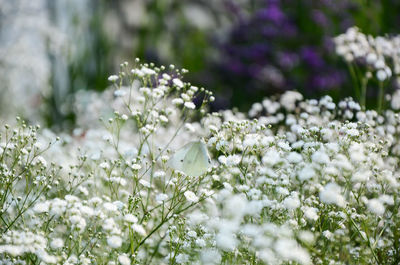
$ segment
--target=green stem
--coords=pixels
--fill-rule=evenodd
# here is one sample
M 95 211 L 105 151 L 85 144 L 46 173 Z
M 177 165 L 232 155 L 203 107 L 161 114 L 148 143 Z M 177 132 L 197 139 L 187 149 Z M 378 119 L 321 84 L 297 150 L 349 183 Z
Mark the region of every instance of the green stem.
M 360 99 L 360 86 L 357 81 L 358 81 L 357 75 L 353 66 L 351 63 L 347 63 L 353 84 L 356 96 L 359 101 Z
M 366 108 L 366 96 L 368 95 L 366 95 L 368 79 L 367 78 L 363 78 L 361 84 L 361 97 L 360 102 L 361 106 L 363 109 L 364 111 Z
M 383 82 L 379 82 L 379 89 L 378 100 L 378 104 L 377 108 L 379 114 L 380 113 L 382 109 L 384 94 L 384 89 Z

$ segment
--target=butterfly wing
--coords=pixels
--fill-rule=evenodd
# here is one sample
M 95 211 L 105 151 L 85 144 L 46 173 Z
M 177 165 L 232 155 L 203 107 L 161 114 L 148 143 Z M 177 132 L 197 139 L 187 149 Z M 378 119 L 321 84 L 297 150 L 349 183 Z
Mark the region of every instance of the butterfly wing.
M 194 176 L 195 177 L 200 176 L 207 172 L 207 171 L 210 166 L 211 165 L 210 160 L 206 146 L 203 142 L 199 141 L 193 143 L 183 159 L 183 166 L 182 171 L 186 174 L 190 176 Z
M 176 151 L 174 155 L 170 158 L 167 164 L 170 167 L 176 170 L 184 171 L 183 166 L 184 159 L 186 155 L 192 146 L 193 143 L 188 143 Z

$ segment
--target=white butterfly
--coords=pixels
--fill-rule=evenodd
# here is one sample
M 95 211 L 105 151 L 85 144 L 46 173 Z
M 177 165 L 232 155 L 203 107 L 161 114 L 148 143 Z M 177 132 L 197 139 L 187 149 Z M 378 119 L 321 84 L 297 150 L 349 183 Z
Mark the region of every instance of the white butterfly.
M 173 156 L 169 159 L 168 164 L 171 168 L 184 172 L 187 175 L 195 177 L 200 176 L 207 172 L 211 164 L 211 160 L 208 153 L 206 145 L 202 140 L 191 142 L 185 145 L 181 148 L 177 150 Z

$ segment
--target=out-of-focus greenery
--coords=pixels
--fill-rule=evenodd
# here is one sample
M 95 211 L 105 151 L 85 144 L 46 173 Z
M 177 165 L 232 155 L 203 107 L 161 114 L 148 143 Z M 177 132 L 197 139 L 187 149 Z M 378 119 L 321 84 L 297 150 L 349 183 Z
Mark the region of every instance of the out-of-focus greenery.
M 365 33 L 375 35 L 396 34 L 400 23 L 400 2 L 395 0 L 374 1 L 370 0 L 306 1 L 269 0 L 261 1 L 215 1 L 193 0 L 186 1 L 172 0 L 165 1 L 149 0 L 123 0 L 109 1 L 91 0 L 93 10 L 89 32 L 91 41 L 89 47 L 77 47 L 84 50 L 81 57 L 69 65 L 69 89 L 71 93 L 81 89 L 103 90 L 107 85 L 106 80 L 111 66 L 116 69 L 121 61 L 138 57 L 145 61 L 167 65 L 172 63 L 189 70 L 188 80 L 207 87 L 220 94 L 219 99 L 212 107 L 216 109 L 235 106 L 245 109 L 253 102 L 265 96 L 292 89 L 296 89 L 308 97 L 314 97 L 324 94 L 329 94 L 337 100 L 346 96 L 354 96 L 346 65 L 336 56 L 331 38 L 345 31 L 348 27 L 356 25 Z M 48 117 L 48 121 L 53 124 L 64 119 L 73 119 L 72 106 L 69 113 L 61 114 L 55 101 L 51 97 L 49 101 L 55 111 Z M 282 56 L 292 57 L 294 66 L 281 65 Z M 279 74 L 280 82 L 271 81 L 271 72 Z M 242 70 L 232 69 L 234 63 L 239 65 Z M 260 53 L 251 54 L 258 48 Z M 291 36 L 287 30 L 293 31 Z

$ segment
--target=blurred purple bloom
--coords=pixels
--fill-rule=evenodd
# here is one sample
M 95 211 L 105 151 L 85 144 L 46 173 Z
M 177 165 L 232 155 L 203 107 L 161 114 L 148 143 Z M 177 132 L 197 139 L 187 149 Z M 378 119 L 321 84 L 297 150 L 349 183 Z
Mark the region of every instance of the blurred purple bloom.
M 277 5 L 272 5 L 265 8 L 264 8 L 257 12 L 256 17 L 262 20 L 269 20 L 274 23 L 277 24 L 283 22 L 284 18 L 285 20 L 285 15 Z
M 319 68 L 323 67 L 325 63 L 324 62 L 322 58 L 320 57 L 315 49 L 311 47 L 303 47 L 301 50 L 301 57 L 307 65 L 308 65 L 314 68 Z

